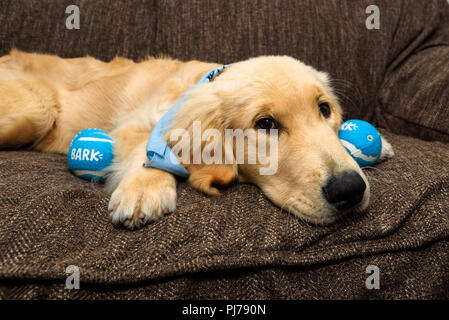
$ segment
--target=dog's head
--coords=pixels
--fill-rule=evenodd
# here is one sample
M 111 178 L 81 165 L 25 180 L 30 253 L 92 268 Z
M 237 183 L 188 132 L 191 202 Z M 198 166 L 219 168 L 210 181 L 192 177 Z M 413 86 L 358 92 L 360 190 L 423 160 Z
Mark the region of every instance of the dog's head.
M 309 222 L 320 224 L 329 224 L 350 209 L 365 209 L 369 201 L 369 184 L 363 172 L 341 144 L 337 135 L 342 119 L 342 112 L 325 73 L 319 72 L 295 59 L 284 56 L 264 56 L 233 64 L 213 82 L 200 85 L 189 92 L 188 97 L 181 107 L 166 138 L 179 156 L 181 150 L 181 161 L 191 174 L 189 180 L 192 186 L 208 194 L 219 194 L 212 184 L 226 184 L 237 178 L 242 182 L 254 183 L 261 188 L 269 199 L 282 208 Z M 188 130 L 189 137 L 184 139 L 173 133 L 179 128 Z

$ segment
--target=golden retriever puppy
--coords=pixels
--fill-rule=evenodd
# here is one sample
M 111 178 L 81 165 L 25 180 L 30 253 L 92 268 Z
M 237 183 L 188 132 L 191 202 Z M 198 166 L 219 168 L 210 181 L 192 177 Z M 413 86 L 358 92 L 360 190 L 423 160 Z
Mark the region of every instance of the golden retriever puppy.
M 146 160 L 146 145 L 153 128 L 161 117 L 182 96 L 189 91 L 164 138 L 174 150 L 188 150 L 189 154 L 179 154 L 181 163 L 190 173 L 189 181 L 192 186 L 209 195 L 216 195 L 220 192 L 213 185 L 226 185 L 236 179 L 258 185 L 272 202 L 306 221 L 318 224 L 330 224 L 348 210 L 360 210 L 367 207 L 369 200 L 369 184 L 363 172 L 340 143 L 337 133 L 342 120 L 342 112 L 325 73 L 319 72 L 295 59 L 287 56 L 264 56 L 234 63 L 212 82 L 193 86 L 206 72 L 220 65 L 195 61 L 183 62 L 167 58 L 151 59 L 138 63 L 120 57 L 106 63 L 90 57 L 65 59 L 49 55 L 31 54 L 13 50 L 9 54 L 0 58 L 0 147 L 17 147 L 30 145 L 38 151 L 67 153 L 73 135 L 83 129 L 94 127 L 109 131 L 114 139 L 114 161 L 105 187 L 111 192 L 109 208 L 112 221 L 134 229 L 176 210 L 176 179 L 169 172 L 141 166 Z M 202 132 L 211 129 L 225 138 L 229 129 L 241 130 L 245 147 L 241 148 L 220 138 L 205 139 L 191 147 L 194 137 L 183 139 L 174 131 L 182 129 L 187 133 L 193 133 L 194 127 L 199 121 Z M 189 161 L 205 147 L 210 154 L 225 161 L 212 163 Z M 251 161 L 236 161 L 253 157 L 252 147 L 261 145 L 275 165 L 256 157 Z M 261 170 L 271 167 L 271 172 L 263 174 Z

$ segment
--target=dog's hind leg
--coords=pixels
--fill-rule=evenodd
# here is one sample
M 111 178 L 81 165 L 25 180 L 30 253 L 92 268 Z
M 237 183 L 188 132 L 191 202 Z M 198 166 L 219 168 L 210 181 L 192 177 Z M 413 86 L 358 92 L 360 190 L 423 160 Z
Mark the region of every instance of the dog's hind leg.
M 18 147 L 31 144 L 35 146 L 43 139 L 54 125 L 58 112 L 56 94 L 53 90 L 42 81 L 24 77 L 26 79 L 10 79 L 0 80 L 0 147 Z M 1 75 L 2 69 L 0 64 L 0 73 Z

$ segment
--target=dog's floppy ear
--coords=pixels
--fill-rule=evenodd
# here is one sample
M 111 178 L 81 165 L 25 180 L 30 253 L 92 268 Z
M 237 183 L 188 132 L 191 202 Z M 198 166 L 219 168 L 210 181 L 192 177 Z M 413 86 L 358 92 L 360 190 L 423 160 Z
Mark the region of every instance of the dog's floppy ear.
M 223 113 L 222 102 L 213 83 L 206 83 L 191 91 L 186 99 L 176 113 L 175 118 L 165 137 L 168 144 L 179 158 L 181 163 L 190 173 L 189 182 L 193 188 L 197 189 L 209 195 L 219 195 L 219 190 L 212 185 L 226 185 L 232 182 L 238 175 L 238 169 L 232 149 L 226 145 L 225 136 L 225 129 L 227 125 Z

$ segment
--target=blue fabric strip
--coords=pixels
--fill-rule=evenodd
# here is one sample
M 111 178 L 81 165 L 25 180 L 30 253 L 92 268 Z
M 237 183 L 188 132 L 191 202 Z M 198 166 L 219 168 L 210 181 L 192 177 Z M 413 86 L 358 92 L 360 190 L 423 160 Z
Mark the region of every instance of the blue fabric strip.
M 171 122 L 172 122 L 175 113 L 186 99 L 186 95 L 185 95 L 177 101 L 161 118 L 152 131 L 146 147 L 148 161 L 144 163 L 144 167 L 151 167 L 163 170 L 184 178 L 189 177 L 189 172 L 182 166 L 177 158 L 167 144 L 163 137 L 167 131 Z M 223 70 L 230 65 L 224 65 L 220 67 L 212 69 L 202 77 L 196 85 L 207 82 L 213 81 Z

